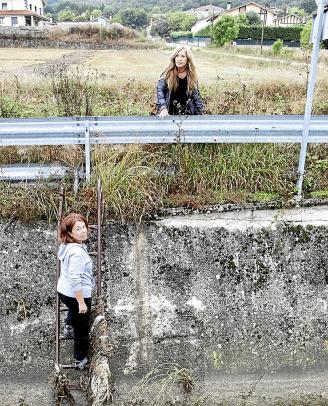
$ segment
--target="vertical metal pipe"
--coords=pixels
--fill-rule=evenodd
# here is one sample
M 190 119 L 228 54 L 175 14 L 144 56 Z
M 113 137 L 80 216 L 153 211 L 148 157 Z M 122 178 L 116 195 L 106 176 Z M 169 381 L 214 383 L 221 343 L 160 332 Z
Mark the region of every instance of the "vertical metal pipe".
M 267 9 L 265 9 L 262 13 L 262 9 L 260 13 L 261 14 L 263 14 L 263 20 L 261 34 L 261 41 L 260 52 L 262 56 L 263 49 L 264 33 L 264 29 L 266 25 L 266 21 Z
M 91 173 L 91 166 L 90 147 L 90 133 L 89 128 L 90 130 L 89 121 L 85 121 L 85 158 L 86 176 L 86 180 L 89 181 L 90 181 Z
M 60 329 L 60 305 L 59 298 L 57 292 L 57 282 L 59 278 L 60 274 L 60 262 L 57 255 L 56 262 L 56 284 L 55 288 L 56 300 L 56 341 L 55 358 L 55 362 L 58 366 L 60 362 L 60 345 L 59 341 Z M 62 218 L 63 214 L 64 196 L 64 190 L 62 186 L 60 192 L 59 205 L 57 223 L 57 248 L 56 252 L 58 252 L 60 241 L 60 225 Z
M 98 179 L 97 190 L 97 295 L 99 300 L 101 293 L 101 253 L 102 255 L 101 248 L 101 236 L 102 214 L 102 191 L 100 179 Z
M 316 82 L 317 70 L 317 65 L 320 48 L 320 43 L 322 35 L 324 16 L 324 2 L 319 0 L 318 4 L 318 8 L 316 20 L 313 29 L 314 41 L 313 49 L 311 57 L 311 63 L 307 93 L 306 106 L 305 108 L 303 130 L 302 133 L 302 141 L 298 169 L 297 192 L 297 201 L 301 200 L 302 196 L 302 191 L 304 176 L 305 161 L 306 157 L 308 140 L 309 128 L 312 110 L 314 91 Z

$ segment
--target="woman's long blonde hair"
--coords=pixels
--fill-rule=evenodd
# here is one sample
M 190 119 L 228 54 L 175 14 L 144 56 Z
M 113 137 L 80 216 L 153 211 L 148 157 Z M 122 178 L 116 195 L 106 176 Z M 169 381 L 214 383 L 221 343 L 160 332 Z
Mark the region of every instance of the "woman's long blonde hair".
M 183 50 L 186 52 L 187 60 L 187 64 L 186 68 L 187 74 L 187 85 L 188 93 L 197 88 L 198 82 L 197 74 L 196 73 L 196 69 L 190 49 L 184 45 L 180 45 L 176 48 L 171 56 L 170 61 L 168 65 L 165 69 L 162 75 L 167 83 L 170 91 L 175 91 L 178 86 L 178 70 L 175 63 L 175 59 L 179 52 Z

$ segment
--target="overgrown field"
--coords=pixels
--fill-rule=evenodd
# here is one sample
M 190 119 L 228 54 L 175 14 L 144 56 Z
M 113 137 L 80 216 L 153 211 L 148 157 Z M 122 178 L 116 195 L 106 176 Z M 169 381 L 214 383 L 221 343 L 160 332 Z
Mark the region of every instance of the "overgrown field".
M 167 207 L 178 206 L 200 207 L 227 202 L 250 202 L 273 200 L 288 201 L 295 192 L 295 186 L 299 147 L 294 145 L 176 145 L 158 146 L 101 146 L 92 150 L 93 178 L 90 184 L 83 184 L 76 195 L 72 191 L 72 178 L 65 179 L 68 197 L 66 210 L 75 210 L 93 214 L 95 209 L 94 185 L 99 175 L 102 180 L 106 197 L 107 212 L 110 217 L 139 220 L 143 216 Z M 153 112 L 156 79 L 168 60 L 169 51 L 89 51 L 63 52 L 55 58 L 50 49 L 43 55 L 41 49 L 34 53 L 39 59 L 24 60 L 22 49 L 20 54 L 9 53 L 0 81 L 0 118 L 90 115 L 148 115 Z M 303 114 L 306 95 L 307 64 L 303 63 L 286 63 L 248 59 L 243 60 L 223 55 L 199 51 L 196 55 L 201 91 L 206 107 L 207 114 Z M 59 185 L 41 183 L 37 185 L 13 185 L 0 182 L 0 217 L 21 217 L 28 220 L 39 218 L 55 218 Z M 16 163 L 61 163 L 74 168 L 83 164 L 83 151 L 78 147 L 20 147 L 16 148 L 1 148 L 0 165 Z M 328 197 L 328 146 L 311 146 L 308 154 L 305 190 L 307 196 Z M 326 63 L 321 62 L 314 108 L 314 114 L 328 114 L 328 83 Z

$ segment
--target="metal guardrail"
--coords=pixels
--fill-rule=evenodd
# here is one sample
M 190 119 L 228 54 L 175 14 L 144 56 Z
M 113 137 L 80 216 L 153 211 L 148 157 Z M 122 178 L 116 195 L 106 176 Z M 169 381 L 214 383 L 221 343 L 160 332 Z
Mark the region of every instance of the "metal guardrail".
M 55 165 L 48 166 L 44 165 L 30 164 L 32 165 L 16 165 L 0 166 L 0 181 L 8 180 L 15 181 L 19 181 L 23 179 L 27 181 L 32 181 L 52 178 L 53 179 L 60 179 L 64 177 L 69 172 L 69 168 L 63 166 Z
M 86 177 L 90 179 L 90 149 L 91 145 L 110 144 L 125 144 L 138 143 L 142 144 L 157 143 L 161 144 L 170 143 L 301 143 L 304 120 L 304 116 L 170 116 L 162 120 L 154 115 L 150 117 L 93 117 L 26 119 L 0 119 L 0 146 L 39 145 L 64 145 L 73 144 L 85 146 L 85 155 Z M 328 143 L 328 116 L 313 116 L 310 123 L 308 143 Z
M 172 143 L 176 142 L 187 143 L 301 143 L 304 116 L 192 116 L 184 117 L 170 116 L 162 120 L 157 117 L 87 117 L 65 118 L 29 119 L 0 119 L 0 146 L 33 145 L 100 144 L 156 143 Z M 315 116 L 311 118 L 309 142 L 314 143 L 328 143 L 328 116 Z

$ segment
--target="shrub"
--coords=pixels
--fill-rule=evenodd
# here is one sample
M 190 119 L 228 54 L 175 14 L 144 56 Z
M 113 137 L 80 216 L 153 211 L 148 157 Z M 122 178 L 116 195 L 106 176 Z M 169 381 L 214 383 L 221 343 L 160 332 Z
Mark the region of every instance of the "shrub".
M 175 32 L 171 32 L 171 35 L 170 33 L 171 38 L 188 37 L 192 37 L 192 33 L 189 31 L 177 31 Z
M 55 98 L 59 114 L 66 116 L 89 116 L 93 114 L 94 103 L 97 92 L 97 80 L 98 78 L 96 73 L 90 72 L 83 74 L 81 69 L 77 68 L 71 74 L 66 63 L 60 63 L 53 66 L 49 74 L 51 77 L 53 91 Z
M 19 102 L 18 102 L 10 97 L 0 93 L 0 118 L 19 117 L 20 117 L 21 106 L 20 106 Z
M 300 34 L 300 44 L 302 49 L 307 50 L 305 49 L 310 49 L 312 46 L 312 44 L 310 44 L 310 38 L 312 27 L 312 21 L 308 21 L 306 25 L 303 28 Z
M 92 38 L 97 41 L 101 42 L 105 39 L 111 39 L 126 38 L 128 39 L 137 37 L 137 32 L 134 30 L 128 28 L 113 24 L 110 28 L 100 27 L 89 24 L 85 26 L 80 25 L 69 27 L 68 34 L 71 35 L 75 34 L 84 39 L 90 40 L 92 36 Z
M 303 29 L 303 26 L 278 27 L 273 26 L 265 26 L 264 29 L 264 39 L 268 39 L 273 40 L 281 39 L 284 41 L 300 41 L 300 35 Z M 248 38 L 261 40 L 262 26 L 249 26 L 241 25 L 239 28 L 239 33 L 238 38 L 241 39 L 248 39 Z
M 274 55 L 280 55 L 283 48 L 283 40 L 279 39 L 277 40 L 276 40 L 272 46 L 272 51 Z
M 194 34 L 194 36 L 209 37 L 213 36 L 212 35 L 212 26 L 210 25 L 200 30 Z

